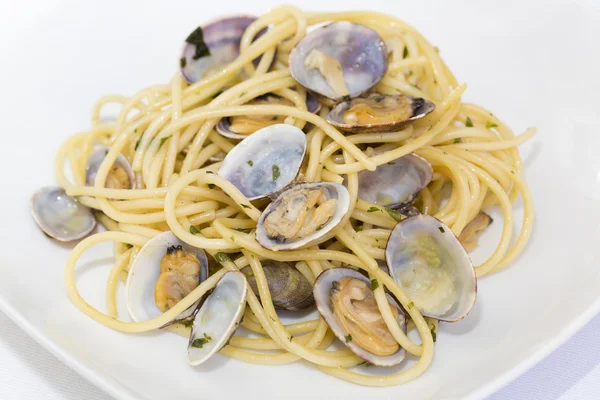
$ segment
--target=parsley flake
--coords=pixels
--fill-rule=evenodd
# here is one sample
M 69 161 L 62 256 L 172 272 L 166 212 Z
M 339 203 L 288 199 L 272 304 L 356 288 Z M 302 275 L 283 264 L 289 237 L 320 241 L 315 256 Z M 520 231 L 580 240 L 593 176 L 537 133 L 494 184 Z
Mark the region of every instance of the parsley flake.
M 352 341 L 352 337 L 349 333 L 348 335 L 344 337 L 345 341 L 345 343 L 348 343 Z
M 279 166 L 274 164 L 272 167 L 272 180 L 275 181 L 280 177 L 280 170 Z
M 253 161 L 252 160 L 248 160 L 247 163 L 251 168 L 253 165 Z
M 499 126 L 496 123 L 489 121 L 487 122 L 486 123 L 486 128 L 490 129 L 491 128 L 495 128 Z
M 203 35 L 203 31 L 201 27 L 199 27 L 191 33 L 186 39 L 185 41 L 195 47 L 195 51 L 192 57 L 193 61 L 203 57 L 209 56 L 211 55 L 210 51 L 208 47 L 204 41 Z
M 182 325 L 185 327 L 190 328 L 193 324 L 194 320 L 192 319 L 188 319 L 184 321 L 183 320 Z
M 225 253 L 221 252 L 217 252 L 214 257 L 217 262 L 221 263 L 230 262 L 232 261 L 230 257 Z
M 469 116 L 468 118 L 467 116 L 465 124 L 467 128 L 468 127 L 472 127 L 474 126 L 472 121 Z
M 159 148 L 165 143 L 165 141 L 169 139 L 172 135 L 170 135 L 168 136 L 163 137 L 160 139 Z
M 209 189 L 211 189 L 215 188 L 216 185 L 214 184 L 209 183 L 208 186 Z
M 445 229 L 444 228 L 440 226 L 439 228 L 438 226 L 438 228 L 441 233 L 445 233 Z
M 431 329 L 431 333 L 434 344 L 435 343 L 437 339 L 436 329 L 435 326 L 432 326 Z
M 455 144 L 462 143 L 462 138 L 456 138 L 453 143 Z
M 386 164 L 388 165 L 395 165 L 395 162 L 391 161 Z
M 201 233 L 200 232 L 194 225 L 191 225 L 189 229 L 189 230 L 192 235 L 196 235 Z
M 385 207 L 384 208 L 385 210 L 391 218 L 392 217 L 395 221 L 400 222 L 402 219 L 402 214 L 399 212 L 389 208 Z
M 208 335 L 205 333 L 204 333 L 202 338 L 195 339 L 190 346 L 196 348 L 201 348 L 206 344 L 210 343 L 212 340 L 212 338 Z
M 413 308 L 414 306 L 414 302 L 410 302 L 407 307 L 408 307 L 409 310 Z
M 371 281 L 372 287 L 373 292 L 375 290 L 379 287 L 379 284 L 377 279 L 372 279 Z
M 182 69 L 186 67 L 187 61 L 185 57 L 181 57 L 180 60 L 180 68 Z
M 240 204 L 240 206 L 244 208 L 248 209 L 252 208 L 249 206 L 244 204 Z
M 404 46 L 403 55 L 403 59 L 407 58 L 409 55 L 409 51 L 407 46 Z
M 375 207 L 371 206 L 373 207 L 371 207 L 366 211 L 370 213 L 372 212 L 376 212 L 379 211 L 379 208 Z

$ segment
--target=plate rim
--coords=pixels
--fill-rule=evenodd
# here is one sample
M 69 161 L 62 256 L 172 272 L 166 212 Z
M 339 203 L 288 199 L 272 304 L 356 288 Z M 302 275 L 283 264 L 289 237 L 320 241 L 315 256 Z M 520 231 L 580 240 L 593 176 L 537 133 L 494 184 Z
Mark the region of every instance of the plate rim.
M 111 381 L 106 377 L 88 367 L 72 353 L 63 348 L 38 329 L 7 300 L 0 294 L 0 308 L 15 324 L 40 345 L 80 376 L 107 394 L 119 400 L 149 400 L 137 395 L 130 394 L 126 388 L 117 381 Z M 469 400 L 479 400 L 493 394 L 522 375 L 548 356 L 591 321 L 600 311 L 600 297 L 594 301 L 570 323 L 568 324 L 555 335 L 546 340 L 545 344 L 522 361 L 486 384 L 471 391 L 464 399 Z

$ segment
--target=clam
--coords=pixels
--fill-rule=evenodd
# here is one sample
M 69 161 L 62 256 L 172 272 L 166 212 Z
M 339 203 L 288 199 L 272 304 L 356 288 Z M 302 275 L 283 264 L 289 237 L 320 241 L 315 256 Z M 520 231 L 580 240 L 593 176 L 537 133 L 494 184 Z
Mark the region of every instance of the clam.
M 290 54 L 289 61 L 290 71 L 294 79 L 304 87 L 320 96 L 330 100 L 330 104 L 344 99 L 356 97 L 367 91 L 379 82 L 386 73 L 388 66 L 388 56 L 386 47 L 380 36 L 373 30 L 363 25 L 343 21 L 335 22 L 315 30 L 304 37 L 295 47 Z
M 475 271 L 467 253 L 450 228 L 432 216 L 423 214 L 408 218 L 397 224 L 391 233 L 385 252 L 386 260 L 391 276 L 403 289 L 423 315 L 440 320 L 450 322 L 458 321 L 466 316 L 473 307 L 477 292 L 477 284 Z
M 310 307 L 314 305 L 312 286 L 308 281 L 298 270 L 288 263 L 272 260 L 263 260 L 262 266 L 268 285 L 269 290 L 274 306 L 281 309 L 294 311 Z M 259 293 L 255 278 L 250 267 L 246 267 L 240 271 L 245 274 L 249 284 L 255 294 Z
M 157 317 L 175 305 L 208 277 L 208 261 L 204 251 L 191 246 L 180 240 L 172 232 L 168 231 L 160 234 L 149 240 L 140 250 L 130 268 L 126 285 L 126 301 L 128 310 L 132 319 L 136 322 L 141 322 Z M 201 299 L 178 316 L 172 322 L 180 321 L 191 316 L 201 301 Z
M 256 235 L 257 241 L 265 248 L 273 250 L 290 250 L 309 246 L 317 242 L 338 225 L 348 211 L 350 204 L 349 192 L 343 185 L 325 182 L 299 184 L 280 194 L 278 198 L 268 205 L 257 222 Z
M 414 121 L 424 117 L 435 109 L 435 104 L 425 99 L 402 95 L 386 95 L 371 93 L 369 95 L 340 102 L 330 111 L 326 118 L 329 123 L 343 131 L 355 133 L 384 132 L 398 131 Z
M 392 366 L 400 363 L 405 358 L 405 350 L 399 346 L 387 327 L 379 310 L 369 279 L 357 271 L 347 268 L 332 268 L 321 273 L 315 282 L 313 291 L 317 309 L 338 339 L 340 340 L 358 356 L 375 365 L 382 366 Z M 391 296 L 386 294 L 390 308 L 402 330 L 406 333 L 406 318 L 401 308 Z
M 135 176 L 131 165 L 125 156 L 119 154 L 110 169 L 105 182 L 105 187 L 113 189 L 133 189 L 135 185 Z M 97 172 L 104 159 L 108 153 L 109 148 L 104 146 L 99 146 L 94 149 L 87 162 L 86 169 L 86 185 L 90 186 L 94 186 Z
M 270 196 L 274 196 L 296 180 L 303 162 L 307 146 L 306 135 L 298 128 L 292 125 L 282 124 L 277 124 L 260 129 L 236 145 L 227 155 L 219 168 L 218 175 L 228 180 L 235 186 L 250 200 L 255 200 Z
M 234 139 L 244 139 L 258 130 L 270 125 L 281 124 L 285 121 L 286 115 L 267 115 L 261 116 L 247 115 L 222 118 L 216 126 L 217 132 L 226 137 Z M 284 98 L 270 93 L 259 97 L 247 103 L 249 105 L 279 105 L 294 106 L 292 102 Z M 306 100 L 307 110 L 312 113 L 316 113 L 321 109 L 321 104 L 315 96 L 309 93 Z
M 359 188 L 358 189 L 358 198 L 393 209 L 404 209 L 414 200 L 421 190 L 428 185 L 432 178 L 433 174 L 433 169 L 430 163 L 423 158 L 414 154 L 409 154 L 386 164 L 378 166 L 375 171 L 369 171 L 365 170 L 358 173 Z
M 461 233 L 458 238 L 465 250 L 470 251 L 474 250 L 478 245 L 478 234 L 489 226 L 493 221 L 493 220 L 489 215 L 482 211 L 480 211 L 465 227 Z
M 200 308 L 194 318 L 188 346 L 188 360 L 191 365 L 198 365 L 206 361 L 226 344 L 237 328 L 245 310 L 248 284 L 243 274 L 237 271 L 225 273 L 209 296 Z
M 240 43 L 243 35 L 248 26 L 257 19 L 251 16 L 236 16 L 222 19 L 195 29 L 186 39 L 180 60 L 180 65 L 182 76 L 190 84 L 213 75 L 235 60 L 240 55 Z M 257 37 L 263 34 L 266 30 L 258 33 Z M 257 64 L 260 58 L 253 62 Z
M 42 231 L 49 236 L 57 240 L 65 242 L 81 239 L 91 233 L 96 226 L 96 220 L 92 210 L 79 203 L 76 198 L 67 195 L 63 188 L 57 187 L 44 187 L 38 191 L 32 196 L 31 203 L 31 211 L 34 219 Z

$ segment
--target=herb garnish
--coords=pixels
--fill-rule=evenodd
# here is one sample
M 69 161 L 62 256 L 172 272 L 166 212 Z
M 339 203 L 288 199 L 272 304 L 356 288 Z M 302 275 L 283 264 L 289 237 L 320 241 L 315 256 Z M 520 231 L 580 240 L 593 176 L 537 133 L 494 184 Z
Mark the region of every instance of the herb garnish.
M 408 307 L 409 310 L 413 308 L 414 306 L 414 302 L 410 302 L 407 307 Z
M 142 139 L 141 135 L 140 137 L 136 142 L 134 149 L 135 150 L 137 150 L 139 146 Z
M 167 136 L 163 137 L 160 139 L 159 148 L 163 145 L 165 141 L 169 139 L 172 135 Z
M 253 165 L 253 161 L 252 160 L 248 160 L 247 163 L 251 168 Z
M 435 343 L 437 338 L 436 329 L 435 325 L 434 324 L 431 328 L 431 333 L 434 344 Z
M 249 233 L 253 230 L 249 228 L 248 229 L 244 228 L 243 228 L 234 228 L 232 229 L 243 233 Z
M 214 172 L 210 171 L 206 171 L 207 174 L 214 174 Z
M 402 214 L 399 212 L 389 208 L 385 207 L 384 208 L 385 210 L 391 218 L 392 217 L 395 221 L 400 222 L 402 219 Z
M 249 206 L 244 204 L 240 204 L 240 206 L 244 208 L 248 209 L 252 208 Z
M 208 186 L 209 189 L 213 189 L 216 185 L 211 183 L 209 183 Z
M 182 68 L 182 69 L 186 67 L 187 61 L 185 57 L 181 57 L 180 60 L 180 68 Z
M 441 233 L 445 233 L 445 232 L 444 228 L 440 226 L 439 228 L 438 226 L 438 228 Z
M 362 231 L 364 227 L 364 225 L 360 225 L 356 227 L 355 231 L 358 232 Z
M 372 212 L 376 212 L 379 211 L 379 208 L 375 207 L 371 206 L 373 207 L 371 207 L 366 211 L 370 213 Z
M 378 283 L 377 279 L 372 279 L 371 281 L 372 289 L 373 291 L 377 289 L 379 287 L 379 283 Z
M 235 242 L 235 238 L 236 237 L 232 236 L 230 238 L 232 242 Z
M 188 328 L 192 326 L 194 321 L 194 319 L 189 319 L 182 322 L 182 324 L 183 326 Z
M 403 59 L 407 58 L 409 54 L 408 47 L 406 46 L 404 46 L 403 55 Z
M 498 125 L 496 123 L 489 121 L 486 124 L 486 128 L 489 128 L 487 129 L 498 127 Z
M 352 341 L 352 337 L 349 333 L 348 335 L 343 338 L 345 338 L 345 342 L 348 343 Z
M 352 99 L 350 95 L 346 95 L 342 97 L 342 101 L 347 102 L 351 101 Z
M 195 50 L 194 54 L 192 58 L 194 60 L 211 55 L 210 51 L 208 47 L 204 41 L 203 35 L 203 31 L 201 27 L 199 27 L 191 33 L 186 39 L 186 42 L 195 46 Z
M 462 138 L 456 138 L 453 143 L 456 144 L 460 143 L 462 142 Z
M 386 164 L 388 165 L 395 165 L 395 162 L 391 161 Z
M 196 235 L 201 233 L 200 232 L 194 225 L 191 225 L 189 229 L 189 230 L 192 235 Z
M 273 163 L 272 170 L 272 180 L 275 181 L 280 177 L 280 169 L 278 165 L 274 164 Z
M 467 128 L 468 127 L 472 127 L 474 126 L 472 121 L 469 116 L 468 118 L 467 116 L 465 124 Z
M 198 348 L 203 348 L 204 345 L 209 343 L 213 340 L 212 339 L 208 334 L 204 333 L 202 338 L 200 338 L 196 339 L 192 342 L 191 347 Z
M 217 252 L 214 257 L 217 262 L 222 263 L 228 262 L 232 262 L 231 258 L 225 253 L 221 252 Z
M 385 99 L 385 96 L 383 95 L 379 95 L 374 98 L 374 99 L 376 103 L 379 103 Z

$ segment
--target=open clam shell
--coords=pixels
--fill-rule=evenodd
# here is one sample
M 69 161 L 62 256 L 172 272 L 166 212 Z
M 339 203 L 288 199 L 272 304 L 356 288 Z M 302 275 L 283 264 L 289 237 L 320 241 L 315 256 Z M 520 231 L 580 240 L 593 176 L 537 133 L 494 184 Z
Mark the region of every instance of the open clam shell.
M 389 163 L 378 166 L 375 171 L 369 171 L 365 170 L 358 173 L 359 188 L 358 189 L 358 197 L 362 200 L 381 205 L 393 209 L 401 209 L 406 207 L 416 198 L 420 191 L 430 183 L 433 175 L 433 168 L 427 160 L 415 154 L 408 154 Z
M 248 26 L 257 19 L 251 16 L 236 16 L 221 19 L 209 24 L 199 27 L 188 36 L 185 42 L 180 60 L 180 66 L 182 75 L 187 82 L 191 84 L 212 75 L 228 64 L 234 61 L 240 55 L 240 43 L 243 35 Z M 266 30 L 262 30 L 257 36 L 263 35 Z M 256 66 L 261 58 L 254 60 Z
M 399 364 L 405 358 L 405 351 L 401 346 L 396 353 L 386 356 L 382 356 L 374 354 L 364 349 L 351 340 L 347 340 L 348 332 L 345 331 L 336 319 L 332 306 L 331 297 L 331 291 L 334 283 L 344 277 L 351 277 L 361 280 L 371 289 L 371 283 L 368 278 L 363 275 L 359 272 L 348 268 L 333 268 L 325 271 L 318 276 L 315 282 L 313 292 L 318 311 L 324 319 L 338 339 L 353 351 L 356 355 L 373 364 L 379 366 L 391 366 Z M 403 331 L 406 332 L 406 317 L 402 309 L 392 297 L 386 294 L 389 303 L 398 310 L 398 314 L 397 321 Z
M 218 170 L 218 175 L 228 180 L 235 186 L 250 200 L 255 200 L 270 196 L 274 196 L 296 180 L 305 157 L 307 142 L 305 133 L 296 127 L 288 124 L 279 124 L 266 127 L 257 131 L 236 145 L 227 155 Z
M 195 315 L 188 345 L 188 360 L 191 365 L 199 365 L 207 360 L 224 346 L 236 330 L 244 313 L 248 286 L 246 279 L 242 273 L 237 271 L 226 272 Z
M 366 96 L 343 101 L 336 105 L 329 113 L 326 118 L 328 122 L 343 131 L 354 133 L 364 133 L 391 132 L 400 130 L 416 120 L 424 117 L 435 109 L 435 104 L 425 99 L 402 95 L 385 95 L 373 93 Z
M 149 240 L 140 250 L 130 268 L 126 285 L 126 303 L 131 318 L 136 322 L 142 322 L 159 316 L 163 313 L 156 304 L 155 293 L 155 288 L 161 274 L 160 268 L 162 259 L 166 255 L 169 248 L 180 246 L 187 251 L 195 255 L 200 265 L 200 271 L 198 277 L 198 285 L 208 277 L 208 261 L 204 250 L 198 249 L 182 241 L 171 232 L 167 231 L 160 234 Z M 202 300 L 201 299 L 174 319 L 171 323 L 190 317 Z
M 221 119 L 217 124 L 215 128 L 217 132 L 223 136 L 233 139 L 243 140 L 258 130 L 242 134 L 232 129 L 232 117 L 227 117 Z M 259 97 L 248 103 L 249 105 L 266 103 L 271 104 L 279 104 L 277 103 L 285 100 L 276 95 L 270 93 Z M 321 109 L 321 105 L 318 99 L 312 93 L 307 93 L 306 104 L 308 112 L 316 113 Z M 274 116 L 269 116 L 269 119 L 258 122 L 257 125 L 262 125 L 266 126 L 273 125 L 283 122 L 284 117 Z
M 443 321 L 454 322 L 464 318 L 472 308 L 476 300 L 477 290 L 476 274 L 468 254 L 450 228 L 432 216 L 423 214 L 408 218 L 398 223 L 391 233 L 385 252 L 386 260 L 391 276 L 405 291 L 423 315 Z
M 31 209 L 32 215 L 37 224 L 45 234 L 59 241 L 66 242 L 81 239 L 91 233 L 96 226 L 96 220 L 92 210 L 79 203 L 75 198 L 68 196 L 62 187 L 45 187 L 36 192 L 32 197 L 31 202 Z
M 342 185 L 334 183 L 324 182 L 310 183 L 299 184 L 282 193 L 271 203 L 267 207 L 262 214 L 257 223 L 256 234 L 257 241 L 264 247 L 271 250 L 289 250 L 301 248 L 309 246 L 317 242 L 326 235 L 339 224 L 349 210 L 350 204 L 350 196 L 348 190 Z M 293 199 L 289 205 L 285 202 L 297 194 L 315 190 L 321 190 L 326 200 L 335 200 L 335 208 L 330 218 L 313 232 L 306 235 L 300 238 L 292 238 L 288 239 L 270 236 L 266 227 L 266 222 L 270 214 L 281 211 L 285 214 L 292 216 L 303 210 L 297 209 L 306 207 L 303 203 L 297 203 Z M 279 209 L 282 206 L 284 210 Z
M 291 52 L 289 60 L 290 71 L 294 79 L 304 87 L 318 95 L 336 102 L 346 97 L 356 97 L 365 92 L 378 83 L 386 73 L 388 66 L 388 56 L 386 47 L 380 36 L 373 30 L 363 25 L 343 21 L 335 22 L 315 30 L 304 37 Z M 309 61 L 315 54 L 328 57 L 327 63 L 337 60 L 345 88 L 347 89 L 345 93 L 332 86 L 335 78 L 333 73 L 322 73 L 319 68 L 314 68 Z M 338 69 L 333 65 L 332 70 Z
M 135 176 L 131 165 L 125 156 L 119 154 L 112 166 L 106 181 L 106 187 L 115 188 L 120 188 L 133 189 L 135 185 Z M 108 153 L 109 148 L 104 146 L 99 146 L 94 149 L 87 162 L 86 169 L 86 186 L 94 186 L 97 172 L 104 159 Z

